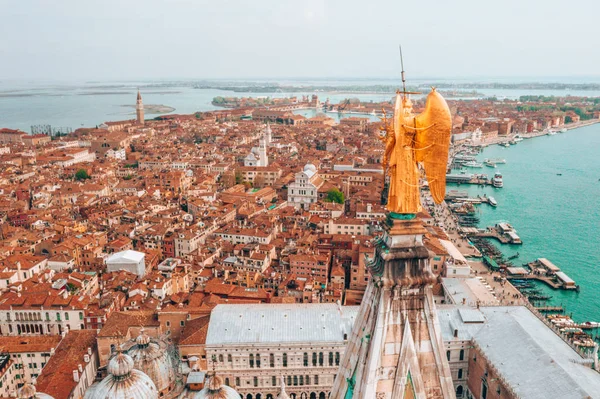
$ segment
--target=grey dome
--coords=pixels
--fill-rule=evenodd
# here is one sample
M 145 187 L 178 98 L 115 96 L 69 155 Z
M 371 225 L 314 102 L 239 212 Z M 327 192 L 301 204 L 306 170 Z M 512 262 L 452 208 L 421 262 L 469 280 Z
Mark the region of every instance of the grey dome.
M 142 331 L 136 340 L 136 344 L 129 349 L 127 353 L 133 361 L 133 368 L 141 371 L 151 378 L 159 392 L 166 392 L 170 390 L 174 384 L 175 376 L 172 363 L 169 357 L 165 343 L 161 341 L 157 342 L 152 342 L 149 336 Z
M 97 387 L 90 396 L 86 395 L 86 399 L 104 399 L 108 398 L 115 399 L 158 399 L 158 392 L 154 383 L 151 378 L 141 371 L 134 369 L 134 361 L 128 354 L 120 353 L 113 357 L 110 361 L 107 368 L 109 375 L 100 382 Z
M 17 399 L 53 399 L 52 396 L 42 393 L 37 393 L 35 386 L 32 384 L 28 383 L 23 386 L 17 390 Z
M 191 397 L 193 399 L 240 399 L 240 395 L 232 388 L 224 384 L 222 378 L 214 374 L 209 380 L 205 388 L 200 391 Z

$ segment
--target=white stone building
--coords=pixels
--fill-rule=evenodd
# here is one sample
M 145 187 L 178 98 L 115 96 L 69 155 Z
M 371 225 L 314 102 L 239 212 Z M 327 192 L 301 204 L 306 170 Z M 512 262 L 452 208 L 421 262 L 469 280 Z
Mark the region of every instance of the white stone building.
M 319 176 L 316 167 L 312 164 L 306 164 L 301 172 L 296 173 L 294 182 L 289 184 L 288 189 L 288 203 L 298 208 L 308 209 L 310 204 L 318 202 L 318 189 L 322 186 L 323 181 Z
M 215 368 L 226 384 L 236 389 L 246 399 L 273 399 L 278 395 L 282 375 L 287 385 L 286 390 L 289 396 L 295 398 L 317 399 L 328 397 L 341 359 L 359 307 L 340 307 L 335 304 L 246 304 L 244 305 L 218 305 L 212 312 L 206 340 L 206 358 L 216 360 Z M 209 368 L 214 365 L 209 360 Z

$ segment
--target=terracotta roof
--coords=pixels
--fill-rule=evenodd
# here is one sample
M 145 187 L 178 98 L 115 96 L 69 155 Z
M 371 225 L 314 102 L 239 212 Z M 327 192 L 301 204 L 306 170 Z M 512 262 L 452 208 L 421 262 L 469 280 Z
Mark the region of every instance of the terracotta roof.
M 131 326 L 151 326 L 158 327 L 160 324 L 154 311 L 143 310 L 145 311 L 135 311 L 119 312 L 113 313 L 98 335 L 100 337 L 104 337 L 125 336 Z
M 68 398 L 78 383 L 73 380 L 73 370 L 77 369 L 79 364 L 85 365 L 84 356 L 90 347 L 94 353 L 96 350 L 96 330 L 74 330 L 69 332 L 56 349 L 55 353 L 44 367 L 40 375 L 37 380 L 37 391 L 45 393 L 55 398 Z
M 179 345 L 200 345 L 205 344 L 210 319 L 210 315 L 190 320 L 186 323 L 181 335 L 179 342 Z

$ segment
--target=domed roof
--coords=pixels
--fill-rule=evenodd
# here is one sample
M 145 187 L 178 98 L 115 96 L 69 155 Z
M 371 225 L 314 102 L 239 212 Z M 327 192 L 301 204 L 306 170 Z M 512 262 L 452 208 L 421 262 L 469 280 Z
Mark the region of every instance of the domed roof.
M 17 390 L 17 399 L 53 399 L 52 396 L 42 393 L 37 393 L 35 386 L 32 384 L 28 383 L 23 386 Z
M 168 391 L 173 386 L 175 375 L 172 363 L 167 351 L 165 342 L 152 342 L 149 336 L 145 334 L 142 330 L 136 340 L 136 344 L 129 349 L 127 353 L 133 361 L 133 368 L 141 371 L 151 378 L 159 392 Z
M 314 164 L 308 163 L 304 166 L 304 167 L 303 171 L 307 172 L 308 171 L 316 172 L 317 170 L 316 166 Z
M 110 360 L 107 369 L 108 373 L 116 377 L 122 377 L 128 375 L 134 367 L 134 363 L 132 358 L 124 353 L 119 353 Z
M 107 368 L 109 375 L 101 381 L 91 395 L 85 399 L 104 399 L 108 398 L 115 399 L 158 399 L 158 393 L 157 389 L 151 378 L 141 371 L 134 369 L 134 361 L 128 354 L 120 353 L 113 357 L 110 361 Z
M 224 384 L 222 378 L 216 375 L 210 377 L 206 387 L 197 393 L 191 398 L 195 399 L 239 399 L 240 395 L 232 388 Z

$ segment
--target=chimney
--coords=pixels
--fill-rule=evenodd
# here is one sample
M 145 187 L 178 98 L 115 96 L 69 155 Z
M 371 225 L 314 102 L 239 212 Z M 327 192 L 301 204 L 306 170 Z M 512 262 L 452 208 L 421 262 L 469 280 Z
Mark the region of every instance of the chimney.
M 370 213 L 372 212 L 372 205 L 373 204 L 369 203 L 367 205 L 367 212 Z
M 84 354 L 84 361 L 85 363 L 89 363 L 90 359 L 90 355 L 86 354 Z
M 81 364 L 78 364 L 78 369 L 79 373 L 83 373 L 83 368 Z
M 55 353 L 55 348 L 51 348 L 50 353 L 50 354 L 52 357 Z
M 92 354 L 92 348 L 90 347 L 88 347 L 87 350 L 88 355 L 91 356 Z
M 79 382 L 79 374 L 78 370 L 73 370 L 73 379 L 75 382 Z

